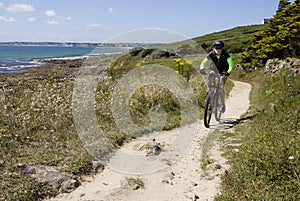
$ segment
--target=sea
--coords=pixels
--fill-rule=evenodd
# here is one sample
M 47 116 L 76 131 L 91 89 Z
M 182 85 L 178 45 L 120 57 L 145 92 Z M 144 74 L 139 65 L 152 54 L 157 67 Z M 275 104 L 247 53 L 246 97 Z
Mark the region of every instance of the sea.
M 48 61 L 52 59 L 73 59 L 83 57 L 90 55 L 101 54 L 106 54 L 121 53 L 127 51 L 128 49 L 120 47 L 101 47 L 93 48 L 81 46 L 63 46 L 36 45 L 0 45 L 0 73 L 16 73 L 23 72 L 30 68 L 40 66 L 44 64 Z

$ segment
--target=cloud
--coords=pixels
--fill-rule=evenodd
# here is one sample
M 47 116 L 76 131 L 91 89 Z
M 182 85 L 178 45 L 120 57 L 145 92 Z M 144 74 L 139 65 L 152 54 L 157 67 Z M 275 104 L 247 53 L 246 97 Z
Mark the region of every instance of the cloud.
M 11 22 L 15 22 L 16 20 L 12 17 L 6 17 L 0 16 L 0 21 Z
M 60 23 L 58 21 L 52 20 L 50 21 L 46 21 L 47 24 L 52 25 L 58 25 Z
M 97 29 L 102 27 L 102 25 L 94 23 L 95 24 L 90 24 L 86 26 L 86 29 L 90 30 Z
M 3 3 L 0 2 L 0 8 L 3 7 Z
M 32 17 L 31 17 L 26 20 L 29 22 L 37 21 L 36 20 L 36 18 Z
M 114 12 L 114 9 L 113 8 L 109 8 L 108 11 L 110 13 Z
M 71 18 L 73 17 L 69 16 L 65 19 L 69 21 L 73 19 Z
M 56 15 L 55 11 L 53 10 L 47 10 L 47 12 L 46 10 L 44 14 L 49 17 L 52 17 Z
M 157 28 L 147 28 L 143 29 L 138 29 L 125 32 L 107 40 L 106 42 L 115 43 L 145 43 L 168 43 L 186 40 L 188 39 L 183 35 L 179 33 L 170 30 Z
M 13 12 L 31 12 L 35 11 L 35 9 L 32 5 L 24 4 L 14 4 L 10 6 L 5 9 L 6 11 Z

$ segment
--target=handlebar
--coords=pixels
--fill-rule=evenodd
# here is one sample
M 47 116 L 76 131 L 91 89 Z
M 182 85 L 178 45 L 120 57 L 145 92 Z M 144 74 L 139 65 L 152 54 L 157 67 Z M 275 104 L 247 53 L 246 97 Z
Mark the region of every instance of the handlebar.
M 217 77 L 221 77 L 222 75 L 213 71 L 208 72 L 208 73 L 203 70 L 200 70 L 200 74 L 205 75 Z
M 210 71 L 208 74 L 208 76 L 212 76 L 220 78 L 222 75 L 213 71 Z
M 205 75 L 217 77 L 219 78 L 223 76 L 230 76 L 230 73 L 225 72 L 225 74 L 221 74 L 216 72 L 212 70 L 208 73 L 203 69 L 201 71 L 200 69 L 200 74 Z

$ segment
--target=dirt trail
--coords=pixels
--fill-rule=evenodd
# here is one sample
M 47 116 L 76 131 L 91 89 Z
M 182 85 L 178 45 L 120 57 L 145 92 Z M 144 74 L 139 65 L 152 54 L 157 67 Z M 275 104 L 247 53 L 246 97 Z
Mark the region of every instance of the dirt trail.
M 62 194 L 52 200 L 60 201 L 64 200 L 85 201 L 89 200 L 102 201 L 154 201 L 152 200 L 161 201 L 208 200 L 212 200 L 219 193 L 220 175 L 229 167 L 226 163 L 226 159 L 221 156 L 221 152 L 217 143 L 212 144 L 207 153 L 207 156 L 214 161 L 207 170 L 201 169 L 201 158 L 207 137 L 216 129 L 224 129 L 232 127 L 231 123 L 240 118 L 240 116 L 246 112 L 249 106 L 249 95 L 251 88 L 250 84 L 234 81 L 234 87 L 226 101 L 226 111 L 223 118 L 225 121 L 224 125 L 215 123 L 210 129 L 205 128 L 202 122 L 197 124 L 191 125 L 186 129 L 196 129 L 196 135 L 185 154 L 179 160 L 174 163 L 169 163 L 165 161 L 167 167 L 153 173 L 136 175 L 127 174 L 112 170 L 112 168 L 107 168 L 100 174 L 90 178 L 74 191 L 68 194 Z M 141 139 L 138 139 L 122 147 L 122 151 L 127 152 L 149 154 L 148 158 L 151 160 L 151 155 L 146 148 L 142 149 L 146 142 L 151 142 L 153 139 L 161 145 L 170 143 L 179 131 L 176 129 L 171 131 L 154 133 Z M 140 188 L 136 185 L 129 185 L 126 178 L 138 178 L 144 182 L 144 188 Z M 214 142 L 218 142 L 216 138 Z

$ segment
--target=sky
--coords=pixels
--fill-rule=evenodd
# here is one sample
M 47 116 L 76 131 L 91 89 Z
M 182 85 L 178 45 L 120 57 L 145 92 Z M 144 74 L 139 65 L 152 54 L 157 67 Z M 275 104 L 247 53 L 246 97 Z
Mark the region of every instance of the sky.
M 112 42 L 169 42 L 181 40 L 181 38 L 191 38 L 240 26 L 257 24 L 261 24 L 264 18 L 270 18 L 274 16 L 276 12 L 279 0 L 216 0 L 212 1 L 196 0 L 0 0 L 0 42 L 17 41 L 44 42 L 42 41 L 61 42 L 89 42 L 93 43 Z

